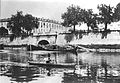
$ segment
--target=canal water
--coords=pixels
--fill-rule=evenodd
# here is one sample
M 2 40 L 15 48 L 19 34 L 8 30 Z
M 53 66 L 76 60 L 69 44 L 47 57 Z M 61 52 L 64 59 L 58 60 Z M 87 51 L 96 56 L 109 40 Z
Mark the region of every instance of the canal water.
M 31 51 L 13 50 L 0 50 L 0 58 L 1 68 L 0 83 L 120 83 L 120 53 L 103 53 L 85 52 L 76 53 L 64 52 L 59 52 L 41 51 Z M 41 62 L 45 63 L 48 59 L 50 59 L 52 63 L 50 64 L 64 64 L 75 65 L 75 68 L 66 68 L 62 67 L 60 68 L 45 66 L 39 66 L 29 65 L 28 61 L 29 63 L 30 61 L 35 62 Z M 103 69 L 103 72 L 101 73 L 97 72 L 101 69 Z M 85 72 L 87 71 L 86 75 L 84 75 L 80 72 Z M 1 71 L 6 70 L 3 72 Z M 84 68 L 82 67 L 83 65 L 84 67 Z M 105 73 L 106 71 L 107 73 L 107 74 Z M 102 75 L 97 75 L 100 74 Z M 107 75 L 108 74 L 110 75 Z

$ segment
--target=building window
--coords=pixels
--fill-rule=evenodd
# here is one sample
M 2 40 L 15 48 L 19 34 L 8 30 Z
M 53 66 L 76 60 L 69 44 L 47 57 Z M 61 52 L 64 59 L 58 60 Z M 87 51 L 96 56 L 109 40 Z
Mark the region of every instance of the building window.
M 55 24 L 53 24 L 53 25 L 55 29 Z
M 40 28 L 39 30 L 39 34 L 41 32 Z
M 59 29 L 59 25 L 57 25 L 57 29 Z
M 54 26 L 56 30 L 56 23 Z
M 3 22 L 1 22 L 1 26 L 3 26 Z
M 41 28 L 43 27 L 42 23 L 43 24 L 41 21 Z
M 43 31 L 41 28 L 41 33 Z
M 52 29 L 54 27 L 53 23 L 52 25 Z
M 43 23 L 44 29 L 45 27 L 45 23 Z
M 48 22 L 46 25 L 48 29 Z
M 49 28 L 51 28 L 51 24 L 49 24 Z

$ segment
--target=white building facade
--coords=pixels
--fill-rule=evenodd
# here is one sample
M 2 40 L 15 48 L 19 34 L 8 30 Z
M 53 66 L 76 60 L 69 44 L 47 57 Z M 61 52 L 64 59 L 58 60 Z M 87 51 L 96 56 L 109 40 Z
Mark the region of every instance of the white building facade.
M 10 19 L 0 19 L 0 27 L 4 27 L 7 28 L 7 24 L 9 20 Z
M 62 26 L 61 23 L 53 20 L 46 19 L 40 18 L 39 21 L 39 26 L 37 30 L 36 27 L 33 31 L 33 35 L 47 34 L 51 34 L 62 33 L 67 33 L 68 32 L 70 28 Z
M 39 26 L 36 30 L 36 28 L 32 30 L 33 35 L 47 34 L 51 34 L 62 33 L 67 33 L 69 31 L 70 27 L 66 27 L 62 26 L 60 22 L 53 20 L 46 19 L 42 18 L 39 18 Z M 7 28 L 7 24 L 9 20 L 10 19 L 0 19 L 0 27 L 4 27 Z

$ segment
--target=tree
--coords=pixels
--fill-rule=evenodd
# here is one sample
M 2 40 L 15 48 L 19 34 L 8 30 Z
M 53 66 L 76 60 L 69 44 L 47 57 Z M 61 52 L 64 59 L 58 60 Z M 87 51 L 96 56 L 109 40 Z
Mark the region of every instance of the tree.
M 98 14 L 93 14 L 90 22 L 91 24 L 90 25 L 92 30 L 96 30 L 97 29 L 98 31 L 98 25 L 97 27 L 98 21 Z
M 23 23 L 23 30 L 24 28 L 27 32 L 27 35 L 31 35 L 30 34 L 32 30 L 32 29 L 37 28 L 38 28 L 39 24 L 38 20 L 39 22 L 39 20 L 40 19 L 36 18 L 29 14 L 27 14 L 24 16 Z M 28 32 L 29 32 L 29 33 L 28 34 Z
M 8 34 L 8 30 L 4 27 L 0 27 L 0 36 L 3 36 Z
M 64 26 L 73 26 L 74 29 L 73 29 L 75 32 L 75 27 L 78 23 L 82 21 L 80 15 L 81 17 L 80 13 L 81 9 L 79 6 L 72 6 L 74 5 L 68 7 L 66 12 L 63 14 L 62 15 L 62 19 L 64 20 L 63 23 Z
M 12 15 L 12 17 L 11 17 L 9 22 L 8 22 L 7 26 L 12 32 L 15 36 L 20 36 L 22 31 L 21 29 L 23 25 L 23 20 L 24 16 L 23 15 L 21 10 L 19 13 L 18 11 L 16 15 Z
M 114 17 L 115 19 L 120 20 L 120 3 L 118 3 L 114 11 Z
M 100 23 L 104 23 L 105 25 L 104 31 L 108 30 L 107 29 L 107 25 L 111 23 L 112 21 L 113 23 L 113 17 L 114 19 L 113 15 L 114 11 L 113 12 L 113 7 L 109 6 L 111 5 L 108 6 L 104 4 L 100 4 L 102 5 L 98 5 L 98 7 L 97 7 L 99 11 L 100 19 L 99 18 Z
M 88 31 L 89 31 L 89 27 L 91 27 L 93 29 L 97 28 L 97 14 L 94 14 L 92 10 L 93 9 L 87 9 L 89 10 L 82 9 L 81 11 L 81 15 L 84 23 L 86 23 L 88 27 Z
M 67 8 L 67 13 L 66 11 L 63 15 L 62 13 L 62 19 L 64 20 L 63 25 L 66 26 L 73 26 L 74 28 L 74 32 L 75 30 L 75 26 L 79 23 L 83 22 L 87 24 L 88 28 L 88 32 L 89 31 L 89 27 L 93 28 L 91 29 L 97 28 L 97 14 L 94 14 L 92 10 L 93 9 L 87 9 L 89 10 L 83 9 L 82 9 L 78 6 L 72 6 L 74 5 L 70 6 Z
M 30 33 L 32 29 L 37 28 L 38 28 L 39 24 L 38 19 L 37 18 L 32 16 L 32 15 L 29 14 L 23 15 L 22 11 L 18 11 L 17 14 L 13 15 L 12 16 L 9 21 L 7 25 L 7 26 L 12 32 L 16 37 L 18 37 L 25 33 L 28 35 L 31 33 L 28 34 L 29 31 Z
M 72 40 L 74 36 L 73 34 L 66 34 L 65 37 L 66 42 L 69 43 L 71 40 L 72 42 Z

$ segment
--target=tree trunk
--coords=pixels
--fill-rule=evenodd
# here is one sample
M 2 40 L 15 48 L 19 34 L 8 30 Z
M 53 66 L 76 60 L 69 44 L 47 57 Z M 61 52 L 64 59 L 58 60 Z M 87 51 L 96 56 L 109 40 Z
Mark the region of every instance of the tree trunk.
M 73 30 L 75 33 L 75 25 L 73 25 Z
M 55 43 L 56 45 L 57 38 L 57 34 L 55 37 Z
M 88 33 L 89 31 L 89 25 L 88 27 Z
M 105 27 L 104 31 L 108 30 L 107 29 L 107 23 L 105 23 Z
M 27 37 L 29 35 L 27 30 Z

